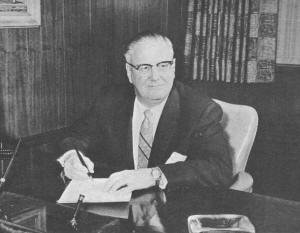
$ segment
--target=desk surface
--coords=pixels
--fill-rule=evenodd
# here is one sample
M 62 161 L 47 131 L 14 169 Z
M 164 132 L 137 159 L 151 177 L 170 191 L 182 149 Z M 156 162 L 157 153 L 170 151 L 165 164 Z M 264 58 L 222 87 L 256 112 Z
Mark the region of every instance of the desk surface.
M 257 233 L 293 233 L 300 232 L 300 203 L 259 195 L 240 192 L 232 190 L 218 191 L 203 189 L 198 189 L 185 187 L 176 190 L 168 191 L 166 193 L 153 190 L 146 190 L 139 192 L 135 192 L 130 203 L 96 204 L 98 205 L 84 204 L 81 208 L 87 211 L 81 211 L 79 215 L 79 227 L 85 230 L 81 232 L 120 232 L 124 233 L 129 232 L 143 232 L 188 233 L 187 222 L 187 217 L 194 214 L 239 214 L 246 215 L 254 225 Z M 3 193 L 0 198 L 0 207 L 12 222 L 44 232 L 51 232 L 60 233 L 73 232 L 68 222 L 72 217 L 74 210 L 70 207 L 50 203 L 11 193 Z M 108 217 L 103 215 L 108 215 L 114 217 Z

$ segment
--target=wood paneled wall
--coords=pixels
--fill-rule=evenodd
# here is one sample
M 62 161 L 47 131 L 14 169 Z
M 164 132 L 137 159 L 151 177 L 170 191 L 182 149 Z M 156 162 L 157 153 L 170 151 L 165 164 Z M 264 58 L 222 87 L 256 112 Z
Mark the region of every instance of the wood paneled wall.
M 67 126 L 86 111 L 91 102 L 93 97 L 100 87 L 111 82 L 122 82 L 127 80 L 122 65 L 121 50 L 123 43 L 139 31 L 146 30 L 158 30 L 170 33 L 174 38 L 175 43 L 181 44 L 182 37 L 177 32 L 182 25 L 182 0 L 83 0 L 79 1 L 69 0 L 42 0 L 42 24 L 40 28 L 28 29 L 0 29 L 0 75 L 1 79 L 0 96 L 0 135 L 6 135 L 15 137 L 32 135 Z

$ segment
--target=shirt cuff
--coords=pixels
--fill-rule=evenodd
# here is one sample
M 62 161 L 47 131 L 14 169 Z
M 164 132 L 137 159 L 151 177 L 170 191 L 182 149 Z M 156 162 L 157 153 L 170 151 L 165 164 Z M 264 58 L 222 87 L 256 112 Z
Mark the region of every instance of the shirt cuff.
M 65 161 L 67 161 L 72 155 L 76 153 L 77 152 L 73 149 L 71 150 L 70 150 L 66 152 L 61 156 L 57 159 L 57 160 L 62 167 L 64 167 L 65 163 Z

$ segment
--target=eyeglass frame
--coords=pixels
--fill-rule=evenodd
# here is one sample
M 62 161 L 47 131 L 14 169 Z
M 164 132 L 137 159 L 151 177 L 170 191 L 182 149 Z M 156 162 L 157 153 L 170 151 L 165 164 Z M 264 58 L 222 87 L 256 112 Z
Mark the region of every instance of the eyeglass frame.
M 150 68 L 149 72 L 152 71 L 153 67 L 154 66 L 158 67 L 159 64 L 164 63 L 168 63 L 170 65 L 169 68 L 170 70 L 170 67 L 175 63 L 174 59 L 175 60 L 174 58 L 170 61 L 171 60 L 167 61 L 162 61 L 154 65 L 150 64 L 144 64 L 134 65 L 126 61 L 126 64 L 130 65 L 132 67 L 140 73 L 143 74 L 143 73 L 143 72 L 139 70 L 140 67 L 144 65 L 151 67 L 151 70 Z M 144 73 L 145 74 L 146 74 L 148 73 Z

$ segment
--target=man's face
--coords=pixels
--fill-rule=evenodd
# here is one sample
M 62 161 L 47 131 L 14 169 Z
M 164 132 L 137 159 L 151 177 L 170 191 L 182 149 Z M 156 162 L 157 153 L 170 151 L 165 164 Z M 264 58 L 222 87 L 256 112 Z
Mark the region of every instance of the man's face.
M 168 44 L 164 40 L 160 39 L 147 39 L 139 43 L 134 46 L 133 51 L 131 58 L 128 62 L 137 67 L 142 64 L 147 64 L 152 65 L 152 69 L 148 72 L 144 73 L 139 71 L 127 64 L 126 63 L 126 68 L 129 81 L 131 83 L 135 86 L 135 90 L 137 98 L 145 105 L 149 107 L 155 106 L 160 103 L 167 98 L 169 94 L 172 87 L 175 75 L 175 60 L 173 57 L 173 51 Z M 155 65 L 165 61 L 173 61 L 173 64 L 167 69 L 161 70 Z

